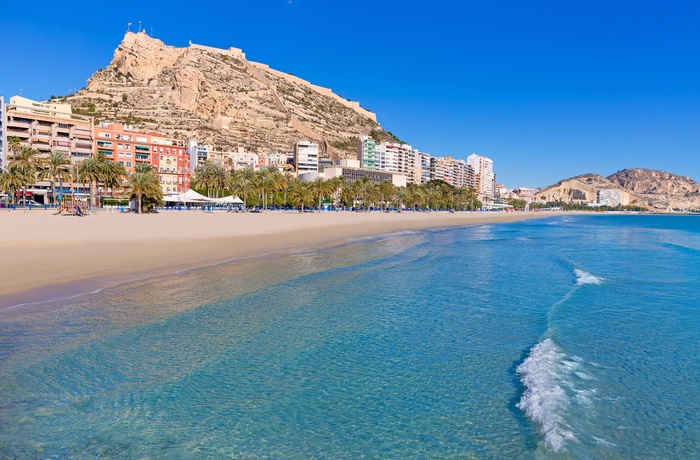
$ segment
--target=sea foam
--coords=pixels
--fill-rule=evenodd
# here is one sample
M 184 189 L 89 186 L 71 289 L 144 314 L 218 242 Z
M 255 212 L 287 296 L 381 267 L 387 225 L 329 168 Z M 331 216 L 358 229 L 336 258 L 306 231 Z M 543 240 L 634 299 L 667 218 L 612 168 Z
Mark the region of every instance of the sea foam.
M 572 402 L 565 388 L 571 384 L 566 380 L 581 364 L 576 360 L 568 358 L 565 352 L 558 347 L 550 337 L 535 346 L 523 363 L 518 366 L 516 371 L 526 388 L 517 407 L 525 412 L 528 417 L 541 426 L 541 432 L 544 437 L 544 443 L 550 449 L 556 452 L 564 450 L 566 441 L 576 439 L 571 428 L 566 422 L 564 416 Z
M 594 275 L 586 271 L 579 268 L 575 268 L 574 273 L 577 278 L 577 285 L 594 284 L 598 285 L 603 282 L 603 278 Z

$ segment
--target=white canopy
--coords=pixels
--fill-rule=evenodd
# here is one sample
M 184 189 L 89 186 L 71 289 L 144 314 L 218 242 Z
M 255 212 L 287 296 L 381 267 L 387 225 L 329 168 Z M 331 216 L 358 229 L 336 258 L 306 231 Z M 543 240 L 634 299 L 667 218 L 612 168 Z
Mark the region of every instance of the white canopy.
M 193 190 L 190 189 L 185 192 L 177 195 L 168 195 L 164 197 L 164 201 L 171 203 L 179 202 L 180 203 L 206 203 L 229 204 L 243 204 L 243 201 L 237 196 L 230 196 L 219 198 L 209 198 L 204 196 Z
M 211 199 L 206 197 L 191 189 L 188 189 L 186 192 L 180 195 L 180 201 L 185 202 L 193 202 L 197 203 L 208 202 L 214 201 Z
M 231 204 L 243 204 L 243 200 L 242 200 L 237 196 L 225 196 L 227 197 L 218 198 L 211 200 L 216 203 Z

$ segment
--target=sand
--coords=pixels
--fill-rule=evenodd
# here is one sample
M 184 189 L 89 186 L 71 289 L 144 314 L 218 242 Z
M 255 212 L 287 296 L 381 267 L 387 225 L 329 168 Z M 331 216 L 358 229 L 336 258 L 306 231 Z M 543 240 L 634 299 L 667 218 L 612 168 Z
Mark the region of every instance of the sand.
M 0 283 L 0 308 L 86 292 L 127 281 L 172 273 L 185 269 L 207 266 L 238 258 L 295 251 L 341 244 L 349 239 L 399 231 L 504 222 L 555 216 L 561 213 L 444 213 L 380 213 L 330 212 L 301 214 L 296 212 L 237 213 L 190 211 L 168 211 L 153 215 L 136 215 L 101 210 L 98 214 L 82 217 L 54 215 L 52 211 L 16 211 L 2 210 L 0 214 L 0 227 L 3 231 L 0 248 L 3 271 Z

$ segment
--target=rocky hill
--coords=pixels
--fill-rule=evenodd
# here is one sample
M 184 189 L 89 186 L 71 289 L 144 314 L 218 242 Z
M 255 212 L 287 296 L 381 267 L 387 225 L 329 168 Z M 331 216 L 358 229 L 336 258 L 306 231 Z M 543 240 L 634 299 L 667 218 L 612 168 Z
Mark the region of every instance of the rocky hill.
M 689 177 L 676 175 L 662 170 L 636 169 L 626 169 L 615 173 L 607 178 L 613 183 L 634 193 L 654 207 L 661 208 L 671 207 L 677 209 L 683 208 L 687 209 L 700 207 L 700 185 Z
M 392 137 L 377 124 L 375 114 L 335 94 L 329 89 L 320 87 L 288 74 L 271 69 L 266 65 L 248 61 L 241 49 L 231 48 L 224 50 L 193 44 L 185 48 L 172 47 L 143 33 L 128 32 L 115 52 L 111 64 L 92 75 L 84 89 L 66 99 L 77 112 L 95 116 L 96 121 L 117 121 L 214 146 L 223 150 L 239 147 L 258 153 L 290 151 L 293 143 L 306 138 L 320 142 L 322 149 L 336 158 L 354 155 L 357 135 L 374 133 L 376 137 Z
M 700 208 L 700 185 L 688 177 L 680 176 L 663 171 L 654 171 L 646 169 L 624 169 L 606 178 L 596 174 L 585 174 L 564 180 L 540 190 L 535 196 L 539 199 L 547 201 L 579 202 L 583 203 L 596 201 L 597 191 L 601 189 L 616 189 L 622 191 L 622 205 L 628 204 L 661 209 L 673 208 L 678 209 L 695 209 Z
M 536 197 L 545 201 L 581 202 L 582 203 L 596 201 L 597 191 L 601 189 L 618 189 L 622 191 L 622 204 L 626 205 L 629 204 L 644 205 L 643 201 L 633 193 L 623 187 L 614 183 L 602 176 L 595 174 L 585 174 L 563 180 L 557 183 L 542 189 L 536 195 Z

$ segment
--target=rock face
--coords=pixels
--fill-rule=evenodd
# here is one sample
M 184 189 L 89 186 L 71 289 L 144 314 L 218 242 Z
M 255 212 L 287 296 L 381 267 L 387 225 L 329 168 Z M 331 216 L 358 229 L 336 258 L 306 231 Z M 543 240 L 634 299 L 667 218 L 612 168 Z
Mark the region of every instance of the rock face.
M 558 182 L 537 192 L 536 197 L 545 201 L 580 202 L 595 202 L 597 197 L 597 191 L 601 189 L 616 189 L 621 190 L 622 200 L 622 205 L 632 204 L 643 205 L 639 198 L 629 191 L 605 178 L 596 174 L 584 174 Z
M 700 209 L 700 185 L 688 177 L 680 176 L 663 171 L 656 171 L 645 169 L 626 169 L 615 173 L 606 178 L 595 174 L 586 174 L 567 179 L 545 188 L 536 193 L 536 197 L 545 201 L 586 202 L 596 201 L 597 191 L 601 189 L 616 189 L 621 191 L 623 205 L 628 204 L 663 209 L 671 208 L 678 209 Z
M 700 185 L 689 177 L 678 175 L 664 171 L 644 169 L 627 169 L 617 172 L 608 177 L 610 181 L 633 192 L 653 206 L 659 208 L 669 207 L 678 209 L 683 208 L 687 209 L 700 207 Z
M 113 60 L 107 67 L 98 71 L 89 79 L 87 87 L 67 99 L 78 112 L 95 116 L 96 121 L 113 121 L 127 123 L 146 130 L 155 130 L 186 139 L 195 139 L 201 144 L 209 144 L 224 150 L 240 147 L 257 153 L 290 152 L 294 142 L 307 139 L 319 142 L 322 150 L 335 157 L 354 156 L 356 137 L 362 134 L 385 133 L 378 125 L 374 114 L 360 107 L 359 103 L 346 100 L 326 88 L 319 87 L 296 77 L 271 69 L 266 65 L 248 61 L 241 50 L 232 48 L 226 50 L 191 44 L 186 48 L 173 47 L 142 33 L 126 33 L 123 41 L 115 51 Z

